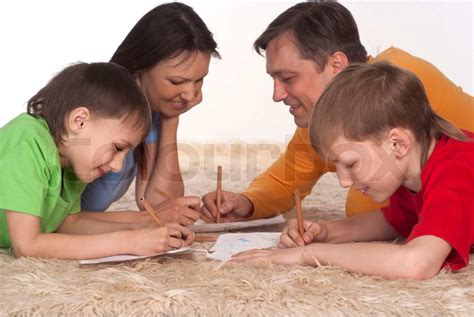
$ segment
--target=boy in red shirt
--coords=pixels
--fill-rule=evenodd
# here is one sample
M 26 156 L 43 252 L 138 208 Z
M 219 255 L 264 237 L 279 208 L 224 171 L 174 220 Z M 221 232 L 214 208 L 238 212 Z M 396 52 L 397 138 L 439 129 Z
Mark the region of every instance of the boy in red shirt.
M 279 249 L 255 250 L 238 255 L 235 260 L 248 261 L 264 260 L 284 264 L 333 264 L 351 271 L 394 278 L 426 279 L 435 276 L 443 266 L 455 270 L 465 267 L 469 260 L 469 252 L 474 243 L 474 136 L 472 132 L 462 131 L 432 111 L 422 85 L 414 74 L 386 63 L 351 65 L 337 75 L 322 95 L 313 110 L 310 125 L 311 141 L 318 155 L 334 163 L 341 186 L 355 188 L 379 202 L 390 198 L 390 206 L 376 212 L 330 222 L 304 222 L 305 232 L 300 236 L 294 219 L 290 220 L 289 226 L 285 228 L 280 239 Z M 368 242 L 394 239 L 400 235 L 406 238 L 406 243 L 402 244 Z

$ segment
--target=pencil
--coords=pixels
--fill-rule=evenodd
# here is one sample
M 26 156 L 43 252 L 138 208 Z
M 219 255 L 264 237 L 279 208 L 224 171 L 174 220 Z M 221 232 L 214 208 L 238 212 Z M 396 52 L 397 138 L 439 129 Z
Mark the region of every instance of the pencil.
M 222 166 L 218 165 L 217 170 L 217 189 L 216 204 L 217 208 L 216 219 L 216 223 L 220 223 L 221 221 L 220 207 L 221 205 L 221 198 L 222 192 L 221 194 L 222 188 Z
M 162 224 L 157 215 L 156 215 L 154 210 L 145 198 L 140 198 L 140 203 L 141 201 L 145 209 L 150 215 L 154 220 L 158 226 L 162 226 Z
M 194 242 L 213 242 L 217 240 L 217 237 L 213 236 L 209 236 L 205 235 L 197 236 L 197 234 L 194 238 Z
M 296 206 L 297 218 L 298 231 L 301 236 L 302 237 L 303 237 L 304 231 L 303 218 L 302 214 L 301 201 L 300 196 L 299 189 L 295 189 L 294 192 L 295 202 Z

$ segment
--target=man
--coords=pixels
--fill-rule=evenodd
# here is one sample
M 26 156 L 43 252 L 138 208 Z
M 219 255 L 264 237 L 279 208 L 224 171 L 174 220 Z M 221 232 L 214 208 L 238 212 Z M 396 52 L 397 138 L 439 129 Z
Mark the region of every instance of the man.
M 317 156 L 311 145 L 307 129 L 312 108 L 330 80 L 350 63 L 369 63 L 384 60 L 415 73 L 422 81 L 433 109 L 440 115 L 461 129 L 474 130 L 474 111 L 473 98 L 456 86 L 432 65 L 397 48 L 390 48 L 374 58 L 368 57 L 365 49 L 360 42 L 357 26 L 350 12 L 341 4 L 334 2 L 319 3 L 305 2 L 295 5 L 278 16 L 254 43 L 254 47 L 259 54 L 265 50 L 267 72 L 274 80 L 273 100 L 277 102 L 282 101 L 290 107 L 297 129 L 284 154 L 265 171 L 256 178 L 244 193 L 223 192 L 223 202 L 220 209 L 223 221 L 230 222 L 270 217 L 289 210 L 294 206 L 293 192 L 295 188 L 299 189 L 303 197 L 309 194 L 313 186 L 324 173 L 336 171 L 334 167 Z M 346 203 L 346 212 L 349 216 L 379 209 L 385 204 L 377 204 L 357 190 L 350 188 Z M 202 213 L 209 217 L 215 217 L 217 210 L 215 203 L 216 192 L 210 192 L 203 197 Z

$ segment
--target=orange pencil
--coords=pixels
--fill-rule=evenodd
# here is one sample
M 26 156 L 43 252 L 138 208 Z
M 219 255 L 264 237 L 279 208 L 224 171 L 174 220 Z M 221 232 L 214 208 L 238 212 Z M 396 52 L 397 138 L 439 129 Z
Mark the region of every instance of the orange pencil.
M 221 194 L 222 188 L 222 167 L 219 165 L 218 164 L 217 171 L 217 195 L 216 200 L 217 210 L 216 219 L 216 223 L 220 223 L 221 221 L 220 207 L 221 205 L 221 198 L 222 192 Z
M 209 236 L 205 235 L 197 236 L 197 234 L 194 238 L 194 242 L 213 242 L 217 240 L 217 237 L 213 236 Z
M 301 236 L 302 237 L 303 237 L 304 231 L 303 218 L 302 214 L 301 201 L 299 190 L 300 189 L 295 189 L 294 192 L 295 201 L 297 214 L 297 219 L 298 231 Z
M 141 201 L 145 209 L 150 215 L 154 220 L 158 226 L 162 226 L 162 224 L 157 215 L 156 215 L 154 210 L 145 198 L 140 198 L 140 203 Z

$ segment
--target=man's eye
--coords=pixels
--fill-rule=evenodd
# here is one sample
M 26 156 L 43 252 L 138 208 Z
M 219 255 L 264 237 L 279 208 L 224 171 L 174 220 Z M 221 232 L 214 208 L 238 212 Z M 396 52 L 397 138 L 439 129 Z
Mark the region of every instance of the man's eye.
M 177 86 L 183 84 L 183 82 L 179 81 L 170 80 L 170 83 Z
M 350 163 L 352 164 L 347 164 L 344 166 L 348 169 L 352 169 L 355 165 L 355 163 Z
M 290 83 L 294 78 L 295 77 L 288 77 L 286 78 L 282 78 L 282 81 L 286 83 Z
M 121 152 L 124 150 L 122 148 L 115 145 L 115 149 L 117 152 Z

